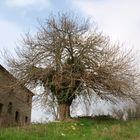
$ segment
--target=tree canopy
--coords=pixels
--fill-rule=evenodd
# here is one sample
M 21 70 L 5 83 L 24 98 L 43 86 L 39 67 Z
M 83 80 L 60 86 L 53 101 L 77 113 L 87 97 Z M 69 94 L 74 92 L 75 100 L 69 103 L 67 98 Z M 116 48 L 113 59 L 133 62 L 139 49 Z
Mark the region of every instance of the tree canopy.
M 59 108 L 59 115 L 60 121 L 70 117 L 70 106 L 73 100 L 78 96 L 82 94 L 92 94 L 92 92 L 87 92 L 91 89 L 100 96 L 104 96 L 106 94 L 111 94 L 115 96 L 127 96 L 135 94 L 137 91 L 137 82 L 136 82 L 138 74 L 135 67 L 134 62 L 134 58 L 131 54 L 131 51 L 127 52 L 122 51 L 122 46 L 118 43 L 116 44 L 112 43 L 110 37 L 105 35 L 97 30 L 93 22 L 92 24 L 89 19 L 85 19 L 66 13 L 60 13 L 57 15 L 51 15 L 44 23 L 40 23 L 40 27 L 34 36 L 29 33 L 25 35 L 22 39 L 22 44 L 17 50 L 17 58 L 9 57 L 7 60 L 10 67 L 15 76 L 20 80 L 22 84 L 35 87 L 38 85 L 42 85 L 46 91 L 41 95 L 45 101 L 49 100 L 51 98 L 57 99 L 55 100 L 58 104 Z

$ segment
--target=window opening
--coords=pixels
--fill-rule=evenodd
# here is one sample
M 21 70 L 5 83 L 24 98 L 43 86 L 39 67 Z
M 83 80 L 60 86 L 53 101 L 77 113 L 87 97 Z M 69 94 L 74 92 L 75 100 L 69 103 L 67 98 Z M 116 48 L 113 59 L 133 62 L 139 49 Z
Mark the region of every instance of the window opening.
M 0 103 L 0 116 L 2 114 L 3 106 L 4 105 Z
M 9 101 L 8 108 L 7 112 L 10 114 L 12 114 L 12 110 L 13 106 L 11 101 L 10 103 Z
M 15 113 L 15 121 L 18 122 L 19 122 L 19 117 L 20 119 L 19 112 L 17 110 Z
M 26 115 L 25 119 L 25 123 L 28 123 L 28 117 Z

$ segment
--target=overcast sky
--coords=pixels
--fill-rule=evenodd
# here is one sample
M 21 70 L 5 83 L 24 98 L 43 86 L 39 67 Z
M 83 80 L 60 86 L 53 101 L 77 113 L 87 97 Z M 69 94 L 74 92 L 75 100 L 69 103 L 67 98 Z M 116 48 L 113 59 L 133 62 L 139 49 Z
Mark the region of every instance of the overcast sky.
M 51 12 L 56 13 L 59 11 L 71 11 L 75 12 L 79 15 L 86 17 L 90 17 L 98 24 L 99 30 L 110 36 L 114 42 L 119 41 L 124 44 L 124 48 L 134 48 L 139 54 L 140 48 L 140 27 L 139 29 L 140 23 L 140 0 L 1 0 L 0 3 L 0 50 L 6 49 L 11 51 L 14 55 L 14 49 L 18 43 L 18 40 L 20 40 L 20 36 L 27 32 L 35 33 L 38 26 L 37 19 L 44 20 Z M 37 110 L 33 111 L 32 120 L 38 120 L 41 115 Z M 4 65 L 4 62 L 0 58 L 0 63 Z

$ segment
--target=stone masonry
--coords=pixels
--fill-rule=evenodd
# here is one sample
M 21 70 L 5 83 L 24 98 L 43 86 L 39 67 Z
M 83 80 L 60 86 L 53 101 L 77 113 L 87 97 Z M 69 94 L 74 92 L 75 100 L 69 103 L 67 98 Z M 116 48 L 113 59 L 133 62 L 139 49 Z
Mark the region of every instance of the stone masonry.
M 31 120 L 31 116 L 32 100 L 33 94 L 31 91 L 24 87 L 17 84 L 17 79 L 12 75 L 3 67 L 0 64 L 0 127 L 3 126 L 7 126 L 20 125 L 29 124 Z

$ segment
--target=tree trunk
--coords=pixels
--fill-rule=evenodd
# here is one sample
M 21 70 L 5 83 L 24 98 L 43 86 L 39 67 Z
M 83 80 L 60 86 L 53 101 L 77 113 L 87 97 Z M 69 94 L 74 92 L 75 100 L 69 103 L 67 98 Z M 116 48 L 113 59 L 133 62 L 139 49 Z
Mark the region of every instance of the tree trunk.
M 59 113 L 59 120 L 62 121 L 67 119 L 70 118 L 70 104 L 62 103 L 64 104 L 59 104 L 58 115 Z

